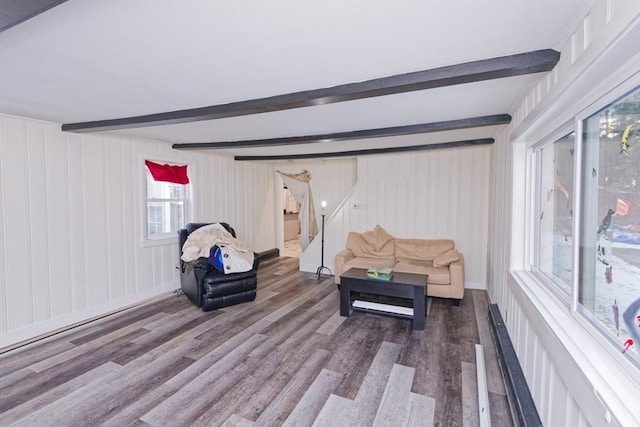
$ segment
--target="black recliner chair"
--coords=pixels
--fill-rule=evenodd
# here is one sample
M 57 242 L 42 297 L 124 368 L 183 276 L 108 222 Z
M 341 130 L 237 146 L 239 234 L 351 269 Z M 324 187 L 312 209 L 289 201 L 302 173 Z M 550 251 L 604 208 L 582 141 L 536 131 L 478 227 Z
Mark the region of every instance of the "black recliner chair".
M 178 244 L 180 277 L 182 290 L 189 300 L 204 311 L 208 311 L 224 307 L 254 300 L 256 295 L 257 281 L 257 271 L 259 263 L 259 257 L 256 253 L 252 270 L 246 272 L 225 274 L 219 271 L 209 264 L 206 258 L 200 258 L 194 261 L 187 263 L 181 260 L 182 248 L 190 233 L 201 227 L 211 223 L 190 223 L 178 231 Z M 219 223 L 232 234 L 236 238 L 235 230 L 226 223 Z

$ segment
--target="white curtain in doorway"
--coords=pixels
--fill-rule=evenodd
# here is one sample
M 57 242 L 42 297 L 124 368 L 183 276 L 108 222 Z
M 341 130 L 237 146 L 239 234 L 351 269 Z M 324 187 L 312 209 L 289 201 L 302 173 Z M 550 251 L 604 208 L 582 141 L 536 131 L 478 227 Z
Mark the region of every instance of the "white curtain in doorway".
M 300 237 L 300 242 L 303 252 L 309 244 L 318 233 L 318 230 L 310 184 L 309 183 L 311 177 L 308 171 L 306 170 L 302 172 L 294 174 L 288 174 L 278 171 L 284 183 L 300 205 L 300 209 L 299 216 L 301 232 Z

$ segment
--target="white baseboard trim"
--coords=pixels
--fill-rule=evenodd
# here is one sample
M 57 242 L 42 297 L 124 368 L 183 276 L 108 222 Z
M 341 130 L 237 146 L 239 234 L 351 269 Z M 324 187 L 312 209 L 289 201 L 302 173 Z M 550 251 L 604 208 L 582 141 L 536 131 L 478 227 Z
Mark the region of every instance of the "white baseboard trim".
M 90 307 L 53 318 L 0 334 L 0 352 L 7 347 L 20 343 L 31 340 L 40 336 L 49 334 L 62 329 L 67 328 L 73 325 L 82 323 L 95 318 L 103 316 L 111 312 L 122 310 L 163 294 L 174 291 L 180 285 L 170 284 L 159 288 L 149 289 L 130 296 L 111 301 L 106 302 Z
M 482 345 L 475 344 L 477 384 L 478 392 L 478 412 L 481 427 L 491 427 L 490 411 L 489 398 L 487 384 L 484 354 Z
M 479 282 L 473 282 L 465 281 L 465 289 L 485 290 L 487 289 L 486 284 L 487 283 Z

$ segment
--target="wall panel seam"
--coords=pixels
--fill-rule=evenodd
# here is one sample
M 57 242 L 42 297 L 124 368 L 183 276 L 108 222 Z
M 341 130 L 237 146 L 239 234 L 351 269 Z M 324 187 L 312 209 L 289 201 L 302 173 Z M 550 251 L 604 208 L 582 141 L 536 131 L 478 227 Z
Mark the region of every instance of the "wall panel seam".
M 112 269 L 111 248 L 112 242 L 110 238 L 109 239 L 111 229 L 110 222 L 110 215 L 107 213 L 104 217 L 104 225 L 106 232 L 106 237 L 105 241 L 106 249 L 107 275 L 107 289 L 108 293 L 107 297 L 107 301 L 111 301 L 113 298 L 113 278 Z M 110 196 L 109 191 L 108 178 L 109 174 L 108 173 L 107 151 L 106 144 L 107 146 L 106 137 L 101 137 L 103 170 L 106 172 L 102 183 L 103 185 L 103 197 L 105 200 L 105 205 L 108 211 Z
M 2 281 L 0 288 L 0 292 L 2 292 L 2 297 L 0 301 L 2 304 L 2 319 L 0 319 L 0 332 L 3 332 L 9 329 L 8 306 L 8 297 L 7 292 L 8 280 L 8 276 L 6 268 L 7 264 L 6 256 L 7 252 L 5 247 L 7 239 L 5 238 L 7 225 L 6 221 L 4 197 L 0 197 L 0 225 L 1 229 L 0 238 L 0 255 L 2 258 L 2 262 L 0 270 Z M 3 173 L 6 169 L 3 163 L 3 159 L 6 159 L 6 156 L 2 154 L 5 141 L 5 136 L 4 132 L 5 128 L 5 122 L 4 118 L 0 117 L 0 189 L 4 188 L 3 186 L 6 181 L 6 178 Z
M 48 286 L 48 296 L 49 314 L 49 318 L 53 317 L 53 300 L 52 277 L 53 267 L 50 259 L 47 264 L 48 276 L 47 284 Z M 50 230 L 50 206 L 47 188 L 45 183 L 44 187 L 45 191 L 45 201 L 46 205 L 45 212 L 45 226 L 47 231 Z M 46 151 L 46 147 L 43 148 L 44 154 L 43 158 L 44 164 L 44 173 L 45 181 L 47 181 L 51 166 L 47 160 Z M 46 128 L 43 124 L 42 129 L 42 135 L 43 145 L 46 145 L 47 138 L 46 135 Z M 46 247 L 49 248 L 51 244 L 51 240 L 48 231 L 46 234 L 47 242 Z
M 25 158 L 24 159 L 26 167 L 24 171 L 27 184 L 25 188 L 26 193 L 25 198 L 28 215 L 27 214 L 28 222 L 25 232 L 25 240 L 30 243 L 27 246 L 27 259 L 32 259 L 32 241 L 31 194 L 32 181 L 29 171 L 29 162 L 30 158 L 29 154 L 29 150 L 32 149 L 32 145 L 29 140 L 29 135 L 27 123 L 23 123 L 22 127 L 23 133 L 23 139 L 26 143 L 24 153 Z M 33 275 L 32 269 L 26 272 L 26 283 L 28 291 L 28 297 L 30 300 L 30 304 L 31 314 L 30 323 L 34 323 L 36 319 L 35 312 L 36 307 L 35 306 Z

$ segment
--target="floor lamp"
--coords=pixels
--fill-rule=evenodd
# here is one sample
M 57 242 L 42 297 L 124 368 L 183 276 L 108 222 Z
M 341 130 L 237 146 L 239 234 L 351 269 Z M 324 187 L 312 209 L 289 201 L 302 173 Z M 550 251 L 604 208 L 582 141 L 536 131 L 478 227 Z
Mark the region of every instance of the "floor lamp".
M 322 208 L 322 212 L 321 217 L 322 217 L 321 242 L 321 263 L 320 267 L 318 267 L 317 271 L 318 281 L 320 278 L 321 273 L 324 269 L 328 271 L 330 275 L 332 274 L 330 269 L 324 265 L 324 234 L 325 214 L 325 210 L 327 203 L 324 199 L 321 203 Z

